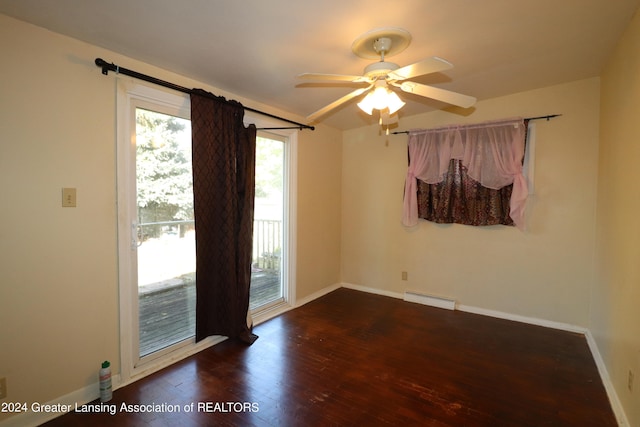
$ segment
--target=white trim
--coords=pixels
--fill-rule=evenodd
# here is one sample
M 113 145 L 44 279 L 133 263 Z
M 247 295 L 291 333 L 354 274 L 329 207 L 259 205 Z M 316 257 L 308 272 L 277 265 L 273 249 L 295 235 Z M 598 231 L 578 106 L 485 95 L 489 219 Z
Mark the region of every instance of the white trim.
M 285 202 L 288 209 L 287 226 L 285 230 L 286 236 L 287 254 L 286 276 L 287 274 L 286 291 L 287 295 L 286 302 L 293 309 L 296 299 L 296 290 L 297 284 L 296 280 L 297 274 L 297 191 L 298 169 L 298 131 L 289 133 L 288 139 L 287 164 L 286 170 L 287 174 L 288 188 L 285 194 Z
M 343 286 L 338 283 L 333 285 L 328 286 L 317 291 L 306 297 L 296 301 L 295 304 L 295 309 L 302 306 L 312 301 L 328 294 L 338 289 Z
M 543 319 L 525 316 L 504 312 L 465 305 L 457 304 L 455 309 L 465 312 L 476 314 L 512 321 L 523 323 L 576 333 L 585 334 L 587 330 L 585 327 L 559 322 L 552 321 Z
M 617 393 L 612 383 L 604 361 L 600 353 L 596 342 L 590 330 L 587 329 L 585 335 L 587 342 L 592 354 L 602 381 L 609 399 L 612 409 L 616 417 L 619 426 L 624 427 L 630 426 L 628 419 Z
M 533 121 L 529 121 L 527 130 L 526 143 L 523 164 L 523 174 L 526 180 L 528 189 L 528 195 L 533 195 L 535 192 L 535 182 L 534 178 L 535 174 L 535 159 L 536 137 L 536 125 Z
M 132 272 L 136 269 L 135 260 L 131 253 L 132 240 L 133 236 L 130 229 L 131 213 L 129 195 L 135 192 L 135 177 L 131 177 L 132 163 L 133 139 L 132 130 L 128 124 L 131 120 L 130 115 L 131 110 L 129 90 L 133 90 L 134 84 L 117 78 L 116 82 L 117 86 L 116 95 L 117 100 L 116 183 L 117 210 L 118 248 L 118 271 L 120 330 L 120 374 L 122 378 L 130 378 L 133 367 L 133 356 L 132 344 L 135 340 L 132 323 L 135 316 L 132 315 L 132 284 L 135 279 Z
M 373 288 L 355 284 L 347 283 L 342 283 L 342 287 L 349 289 L 370 293 L 378 295 L 386 296 L 398 299 L 403 300 L 404 296 L 402 293 L 383 290 L 381 289 Z
M 145 370 L 140 372 L 124 381 L 120 375 L 113 375 L 112 382 L 114 391 L 128 385 L 171 365 L 181 360 L 191 356 L 203 350 L 226 340 L 227 337 L 219 336 L 214 337 L 210 337 L 190 347 L 185 351 L 172 353 L 171 357 L 163 359 L 154 364 L 145 366 Z M 95 383 L 45 403 L 47 405 L 62 405 L 70 407 L 74 410 L 77 404 L 78 407 L 93 401 L 99 398 L 99 380 Z M 0 427 L 35 427 L 65 414 L 63 413 L 39 412 L 28 411 L 12 417 L 0 422 Z
M 19 414 L 0 422 L 0 427 L 35 427 L 61 416 L 67 412 L 35 412 L 30 410 Z M 59 397 L 43 404 L 44 405 L 59 405 L 69 407 L 75 409 L 76 404 L 80 406 L 99 398 L 99 381 L 96 382 L 88 386 Z M 114 386 L 120 382 L 120 375 L 114 375 L 112 381 Z
M 271 319 L 287 312 L 296 307 L 286 302 L 282 302 L 267 309 L 258 311 L 258 312 L 252 314 L 253 325 L 255 326 L 265 322 Z
M 298 128 L 294 129 L 274 129 L 257 131 L 282 137 L 286 140 L 284 153 L 285 157 L 284 178 L 285 182 L 284 201 L 284 222 L 286 226 L 284 230 L 283 243 L 285 256 L 283 260 L 282 272 L 283 302 L 264 308 L 259 307 L 249 313 L 254 325 L 257 325 L 294 308 L 294 304 L 296 292 L 297 214 L 297 171 L 298 149 Z M 244 117 L 244 125 L 254 124 L 258 128 L 274 127 L 278 122 L 259 114 L 246 111 Z
M 116 386 L 114 384 L 114 391 L 118 388 L 126 386 L 135 382 L 145 377 L 161 370 L 179 361 L 187 358 L 201 351 L 227 340 L 228 338 L 224 336 L 213 336 L 196 343 L 194 338 L 192 345 L 182 347 L 178 350 L 168 353 L 165 357 L 157 359 L 142 366 L 136 370 L 134 375 L 126 379 L 123 378 L 121 383 Z
M 460 304 L 456 304 L 456 310 L 492 317 L 540 326 L 572 332 L 584 333 L 588 330 L 586 328 L 574 325 L 519 315 L 498 311 L 486 309 Z M 342 287 L 346 288 L 390 297 L 398 299 L 404 300 L 404 293 L 388 291 L 349 283 L 342 283 Z
M 456 301 L 452 299 L 410 291 L 405 291 L 403 300 L 409 302 L 445 309 L 451 310 L 455 310 L 456 306 Z

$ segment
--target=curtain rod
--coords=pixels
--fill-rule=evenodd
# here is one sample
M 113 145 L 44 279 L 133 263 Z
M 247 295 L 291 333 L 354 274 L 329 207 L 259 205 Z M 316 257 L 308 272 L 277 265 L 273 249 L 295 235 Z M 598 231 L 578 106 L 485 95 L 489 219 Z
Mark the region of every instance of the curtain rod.
M 191 94 L 194 90 L 169 82 L 144 74 L 118 66 L 112 63 L 108 63 L 101 58 L 95 58 L 95 65 L 102 68 L 102 74 L 107 75 L 109 71 L 115 72 L 119 74 L 123 74 L 132 77 L 158 85 L 184 93 Z M 301 130 L 306 129 L 315 130 L 315 126 L 306 125 L 262 111 L 243 106 L 244 110 L 252 112 L 296 125 L 297 126 L 278 128 L 279 129 L 297 129 Z M 276 129 L 274 128 L 262 128 L 257 130 L 272 129 Z M 215 100 L 221 100 L 217 96 Z
M 554 115 L 549 115 L 543 116 L 524 118 L 523 120 L 529 121 L 546 119 L 547 121 L 551 119 L 562 115 L 560 114 L 552 114 Z M 408 134 L 411 132 L 409 131 L 396 131 L 391 133 L 395 135 L 400 134 Z

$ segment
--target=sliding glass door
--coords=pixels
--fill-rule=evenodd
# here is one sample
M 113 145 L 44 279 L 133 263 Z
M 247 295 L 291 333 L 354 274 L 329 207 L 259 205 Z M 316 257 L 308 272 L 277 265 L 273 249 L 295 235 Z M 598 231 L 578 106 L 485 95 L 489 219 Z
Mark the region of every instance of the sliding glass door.
M 195 228 L 193 206 L 190 101 L 188 95 L 178 94 L 128 81 L 120 81 L 118 87 L 118 120 L 117 173 L 120 317 L 121 367 L 122 380 L 126 381 L 140 373 L 150 372 L 174 360 L 221 341 L 225 337 L 211 337 L 195 344 Z M 292 294 L 288 279 L 292 276 L 291 249 L 294 212 L 289 196 L 295 183 L 292 151 L 295 147 L 296 136 L 293 131 L 285 134 L 259 133 L 257 143 L 255 216 L 250 308 L 255 319 L 268 318 L 286 305 Z M 259 127 L 270 127 L 274 123 L 261 123 Z

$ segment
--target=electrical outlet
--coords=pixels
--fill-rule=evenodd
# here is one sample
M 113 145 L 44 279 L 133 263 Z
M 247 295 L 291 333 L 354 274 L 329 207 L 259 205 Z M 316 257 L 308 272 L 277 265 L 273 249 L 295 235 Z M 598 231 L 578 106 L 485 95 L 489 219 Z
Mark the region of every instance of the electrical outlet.
M 628 388 L 630 392 L 633 392 L 634 382 L 634 374 L 632 370 L 629 370 L 628 373 Z
M 76 207 L 76 188 L 63 188 L 62 191 L 62 207 Z
M 6 378 L 4 377 L 2 378 L 0 378 L 0 399 L 3 399 L 7 397 L 7 391 Z
M 407 281 L 408 279 L 408 273 L 405 271 L 404 270 L 401 274 L 401 277 L 403 281 Z

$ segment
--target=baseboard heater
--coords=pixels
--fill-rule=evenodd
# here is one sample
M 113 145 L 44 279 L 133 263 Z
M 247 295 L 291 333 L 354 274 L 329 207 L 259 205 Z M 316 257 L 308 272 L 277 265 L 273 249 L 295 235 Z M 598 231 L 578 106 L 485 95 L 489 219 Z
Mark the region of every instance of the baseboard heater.
M 430 306 L 452 310 L 455 310 L 456 303 L 455 300 L 450 299 L 437 296 L 422 294 L 408 291 L 404 293 L 404 301 L 417 303 L 425 305 Z

